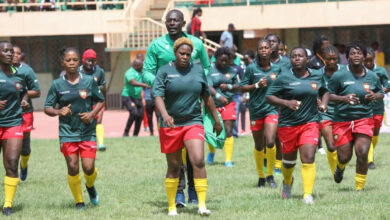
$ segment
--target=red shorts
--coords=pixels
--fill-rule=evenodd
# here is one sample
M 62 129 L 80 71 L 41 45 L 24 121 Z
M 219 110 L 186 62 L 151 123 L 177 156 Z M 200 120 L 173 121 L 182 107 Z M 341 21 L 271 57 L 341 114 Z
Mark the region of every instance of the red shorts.
M 98 120 L 99 116 L 99 113 L 104 113 L 105 109 L 105 106 L 103 106 L 101 110 L 94 116 L 95 120 Z M 95 107 L 95 105 L 93 105 L 93 110 Z
M 264 127 L 264 123 L 271 123 L 278 124 L 278 121 L 279 115 L 275 114 L 272 114 L 265 116 L 265 118 L 258 119 L 254 121 L 251 121 L 251 124 L 250 129 L 253 131 L 259 131 L 263 129 Z
M 93 158 L 93 160 L 96 156 L 96 142 L 94 141 L 81 141 L 79 142 L 65 142 L 61 144 L 60 149 L 63 154 L 65 157 L 69 156 L 73 154 L 80 154 L 81 158 Z
M 335 144 L 335 147 L 337 147 L 345 144 L 352 141 L 354 139 L 352 134 L 357 133 L 364 134 L 370 137 L 374 136 L 373 135 L 374 123 L 374 119 L 372 118 L 364 118 L 357 120 L 353 121 L 341 122 L 333 122 L 332 129 L 333 136 Z
M 33 120 L 34 122 L 33 112 L 27 112 L 29 113 L 24 113 L 22 114 L 23 118 L 22 128 L 23 132 L 31 132 L 33 128 Z
M 159 130 L 159 135 L 161 150 L 161 152 L 166 154 L 175 152 L 180 149 L 184 146 L 184 141 L 190 140 L 193 139 L 199 139 L 203 141 L 204 141 L 204 138 L 205 134 L 204 129 L 202 125 L 187 125 L 189 126 L 184 126 L 172 128 L 162 127 Z
M 226 105 L 227 106 L 217 108 L 217 109 L 220 113 L 223 121 L 228 120 L 236 120 L 236 105 L 234 101 L 233 101 Z
M 0 140 L 15 139 L 23 139 L 23 133 L 22 126 L 20 125 L 12 127 L 0 127 Z
M 284 155 L 285 154 L 291 153 L 295 151 L 301 146 L 305 144 L 312 144 L 317 145 L 319 136 L 319 126 L 317 122 L 312 122 L 296 126 L 284 127 L 278 127 L 278 134 L 280 142 L 280 147 Z
M 373 115 L 374 124 L 374 128 L 381 128 L 383 119 L 384 116 L 382 115 Z
M 321 130 L 326 127 L 331 126 L 333 122 L 330 120 L 322 120 L 324 121 L 320 121 L 319 125 L 319 129 Z

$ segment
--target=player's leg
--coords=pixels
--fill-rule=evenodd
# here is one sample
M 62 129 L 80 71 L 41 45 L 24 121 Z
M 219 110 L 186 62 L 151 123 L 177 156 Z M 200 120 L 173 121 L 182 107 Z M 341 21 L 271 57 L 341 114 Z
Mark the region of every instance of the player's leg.
M 133 100 L 136 105 L 136 111 L 135 126 L 133 136 L 138 136 L 141 126 L 143 118 L 144 112 L 143 108 L 142 101 L 141 99 L 133 99 Z
M 92 141 L 84 141 L 80 143 L 80 154 L 84 175 L 86 182 L 86 187 L 90 200 L 93 205 L 98 205 L 99 203 L 99 196 L 96 189 L 95 185 L 95 181 L 97 177 L 98 171 L 97 173 L 97 168 L 95 167 L 96 147 L 95 149 L 96 142 Z
M 165 180 L 165 186 L 168 199 L 168 215 L 172 216 L 177 215 L 177 213 L 175 201 L 179 180 L 178 175 L 179 177 L 180 166 L 182 162 L 181 161 L 181 150 L 171 153 L 167 153 L 166 155 L 167 163 L 168 169 L 167 167 L 167 172 Z
M 30 132 L 24 132 L 22 144 L 22 148 L 20 158 L 20 166 L 21 170 L 20 175 L 20 179 L 23 181 L 25 181 L 27 177 L 28 171 L 28 162 L 30 157 L 31 151 L 30 141 L 31 142 Z
M 274 180 L 273 173 L 274 169 L 273 168 L 275 164 L 276 154 L 275 138 L 276 138 L 277 125 L 278 117 L 275 115 L 270 115 L 266 117 L 264 125 L 264 129 L 265 145 L 267 148 L 266 152 L 267 164 L 267 176 L 266 178 L 267 182 L 271 188 L 276 188 L 277 186 Z
M 314 200 L 312 196 L 312 191 L 313 191 L 316 174 L 315 160 L 316 144 L 305 144 L 299 147 L 300 154 L 300 157 L 302 164 L 301 172 L 302 174 L 303 196 L 303 202 L 307 204 L 313 204 Z
M 334 141 L 332 133 L 332 127 L 333 126 L 329 125 L 325 127 L 324 127 L 320 130 L 322 135 L 324 138 L 326 143 L 327 149 L 327 156 L 328 162 L 332 175 L 333 175 L 337 165 L 337 152 L 334 145 Z
M 102 123 L 104 110 L 104 106 L 103 109 L 100 111 L 98 113 L 95 118 L 96 118 L 96 132 L 97 144 L 98 150 L 103 151 L 107 150 L 104 144 L 104 128 Z
M 82 196 L 81 183 L 81 178 L 79 174 L 79 152 L 78 145 L 77 141 L 76 143 L 68 142 L 70 143 L 63 143 L 61 149 L 61 150 L 64 154 L 68 170 L 68 175 L 67 177 L 69 186 L 71 190 L 74 200 L 76 204 L 76 209 L 80 210 L 84 210 L 85 206 Z
M 223 120 L 226 134 L 226 138 L 224 146 L 225 156 L 225 167 L 229 167 L 229 168 L 233 167 L 232 159 L 234 147 L 234 140 L 232 132 L 235 121 L 236 120 Z
M 123 106 L 125 106 L 129 113 L 129 115 L 124 132 L 123 136 L 125 137 L 129 136 L 129 132 L 132 125 L 135 120 L 136 107 L 135 105 L 129 97 L 122 96 L 122 102 Z
M 367 161 L 368 153 L 370 147 L 371 141 L 371 137 L 367 135 L 358 133 L 354 133 L 355 143 L 356 165 L 356 174 L 355 178 L 356 186 L 356 191 L 362 191 L 366 182 L 366 180 L 368 165 Z
M 372 140 L 369 151 L 368 156 L 368 168 L 370 169 L 374 169 L 376 168 L 374 162 L 374 150 L 377 144 L 381 126 L 382 124 L 383 119 L 383 115 L 374 115 L 373 120 L 374 118 L 374 127 Z
M 258 175 L 258 182 L 257 186 L 261 188 L 261 187 L 265 187 L 265 181 L 264 164 L 263 162 L 265 157 L 264 150 L 264 135 L 263 131 L 264 131 L 262 123 L 263 121 L 261 118 L 260 120 L 256 120 L 254 125 L 251 125 L 252 134 L 254 141 L 255 146 L 253 151 L 254 155 L 255 162 Z

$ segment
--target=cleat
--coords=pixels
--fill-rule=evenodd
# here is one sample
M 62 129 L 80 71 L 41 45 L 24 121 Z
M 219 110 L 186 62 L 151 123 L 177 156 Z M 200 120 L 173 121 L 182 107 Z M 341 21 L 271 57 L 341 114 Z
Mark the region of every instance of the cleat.
M 375 162 L 370 162 L 368 165 L 368 169 L 376 169 L 376 167 L 374 163 Z
M 201 216 L 209 216 L 211 214 L 210 210 L 209 210 L 205 208 L 199 208 L 198 210 L 198 214 Z
M 76 209 L 82 211 L 84 211 L 85 207 L 85 205 L 82 201 L 82 203 L 76 203 Z
M 362 189 L 360 189 L 355 191 L 358 193 L 363 193 L 365 191 Z
M 259 177 L 257 186 L 260 188 L 266 187 L 265 186 L 265 182 L 266 182 L 265 178 L 260 178 Z
M 28 165 L 26 168 L 22 168 L 20 164 L 20 177 L 21 181 L 25 181 L 27 177 L 28 171 Z
M 95 188 L 95 186 L 93 186 L 90 188 L 86 186 L 87 191 L 90 199 L 90 202 L 94 205 L 99 205 L 99 196 Z
M 188 203 L 197 205 L 198 203 L 198 199 L 196 191 L 194 187 L 188 187 Z
M 106 149 L 107 148 L 103 145 L 99 145 L 98 148 L 99 151 L 105 151 Z
M 208 153 L 207 160 L 207 164 L 211 164 L 210 165 L 214 163 L 214 159 L 215 153 Z
M 291 192 L 293 183 L 290 185 L 285 184 L 283 180 L 282 198 L 287 199 L 289 199 L 291 196 Z
M 275 183 L 274 178 L 271 174 L 271 176 L 267 176 L 266 179 L 266 180 L 268 184 L 271 188 L 276 188 L 277 186 L 276 181 Z
M 174 210 L 169 211 L 168 216 L 177 216 L 178 214 L 176 209 Z
M 123 137 L 129 137 L 128 131 L 127 133 L 125 133 L 127 132 L 123 133 Z
M 225 162 L 224 166 L 228 168 L 233 168 L 233 163 L 230 161 L 226 161 L 228 162 Z
M 276 175 L 281 175 L 282 173 L 281 169 L 274 169 L 275 176 Z
M 312 196 L 313 195 L 307 195 L 306 197 L 302 199 L 302 202 L 308 205 L 313 205 L 314 204 L 314 200 Z
M 325 155 L 326 153 L 325 149 L 323 148 L 319 148 L 321 149 L 318 149 L 319 154 L 321 155 Z
M 344 170 L 341 170 L 337 165 L 334 173 L 334 181 L 337 183 L 341 183 L 341 182 L 343 178 L 343 176 Z
M 186 207 L 185 196 L 183 192 L 182 191 L 178 191 L 176 197 L 175 203 L 177 208 L 182 208 Z
M 13 213 L 14 215 L 14 212 L 12 208 L 13 207 L 6 207 L 2 209 L 3 215 L 8 216 L 12 215 Z

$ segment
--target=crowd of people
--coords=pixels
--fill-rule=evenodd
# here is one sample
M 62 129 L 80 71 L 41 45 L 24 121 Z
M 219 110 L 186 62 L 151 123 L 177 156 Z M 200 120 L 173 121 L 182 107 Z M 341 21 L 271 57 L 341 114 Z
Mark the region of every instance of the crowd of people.
M 287 48 L 276 34 L 269 34 L 258 41 L 256 47 L 244 53 L 243 64 L 237 60 L 231 35 L 235 25 L 229 25 L 229 30 L 220 37 L 222 46 L 214 52 L 207 51 L 199 38 L 182 31 L 185 24 L 182 12 L 174 9 L 167 13 L 165 23 L 168 33 L 154 40 L 149 47 L 145 57 L 139 55 L 132 63 L 132 67 L 125 73 L 122 97 L 123 106 L 130 112 L 123 136 L 129 136 L 130 127 L 135 123 L 133 136 L 138 136 L 145 112 L 150 116 L 155 111 L 158 116 L 159 137 L 161 152 L 165 154 L 167 163 L 165 182 L 169 217 L 178 215 L 177 208 L 186 206 L 185 194 L 186 176 L 188 181 L 188 202 L 198 204 L 198 215 L 207 216 L 211 213 L 206 204 L 208 184 L 205 162 L 213 165 L 216 149 L 220 147 L 214 140 L 222 141 L 225 157 L 224 167 L 234 168 L 233 155 L 235 142 L 234 129 L 243 102 L 249 110 L 250 124 L 253 140 L 257 187 L 276 188 L 278 184 L 274 178 L 274 172 L 283 174 L 281 197 L 286 199 L 291 198 L 291 192 L 294 181 L 293 173 L 299 153 L 302 164 L 302 201 L 306 204 L 314 204 L 313 190 L 316 176 L 315 154 L 322 135 L 326 144 L 329 167 L 335 182 L 340 183 L 343 179 L 343 174 L 355 151 L 356 158 L 355 190 L 363 193 L 369 168 L 374 169 L 374 149 L 377 143 L 384 112 L 383 96 L 390 88 L 387 71 L 375 64 L 375 50 L 356 42 L 348 44 L 345 49 L 346 65 L 342 65 L 339 51 L 324 35 L 315 38 L 311 57 L 308 49 L 300 46 L 291 49 L 288 57 Z M 77 49 L 69 47 L 61 50 L 61 63 L 64 70 L 58 79 L 54 80 L 46 97 L 44 112 L 50 117 L 58 117 L 60 148 L 66 161 L 68 182 L 75 202 L 76 209 L 83 210 L 85 206 L 82 195 L 79 163 L 81 159 L 87 192 L 93 205 L 99 205 L 99 195 L 94 184 L 98 173 L 95 163 L 97 149 L 104 151 L 104 131 L 102 123 L 106 94 L 104 70 L 96 64 L 96 52 L 88 47 L 81 56 Z M 5 41 L 0 41 L 0 141 L 4 156 L 4 167 L 6 171 L 4 182 L 5 200 L 2 211 L 5 216 L 13 214 L 12 204 L 19 181 L 18 165 L 20 165 L 20 180 L 25 181 L 28 175 L 28 161 L 31 153 L 30 134 L 33 124 L 33 112 L 31 100 L 40 96 L 39 83 L 32 68 L 21 61 L 22 48 Z M 209 147 L 208 159 L 204 159 L 204 145 L 205 139 Z M 151 134 L 154 134 L 152 120 L 148 120 Z M 204 123 L 206 118 L 212 122 L 209 126 Z

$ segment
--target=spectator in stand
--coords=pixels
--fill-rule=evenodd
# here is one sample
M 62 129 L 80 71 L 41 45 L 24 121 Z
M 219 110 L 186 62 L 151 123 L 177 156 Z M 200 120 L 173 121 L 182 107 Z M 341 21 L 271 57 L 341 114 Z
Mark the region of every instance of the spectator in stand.
M 338 49 L 339 53 L 339 64 L 346 65 L 348 65 L 348 61 L 346 57 L 345 50 L 346 50 L 346 46 L 343 44 L 334 44 L 334 46 Z
M 325 66 L 324 53 L 324 48 L 325 48 L 330 44 L 328 39 L 326 36 L 322 35 L 317 37 L 316 37 L 313 43 L 313 50 L 314 56 L 311 57 L 308 62 L 307 65 L 308 68 L 315 69 L 317 70 Z
M 372 48 L 374 49 L 375 53 L 375 64 L 381 67 L 384 67 L 385 65 L 385 57 L 384 53 L 379 47 L 379 43 L 376 41 L 372 43 Z
M 284 43 L 283 41 L 280 41 L 278 48 L 278 52 L 280 56 L 288 57 L 287 52 L 287 47 Z
M 231 22 L 228 26 L 228 30 L 224 31 L 221 36 L 220 41 L 221 48 L 222 47 L 227 47 L 232 49 L 233 47 L 234 49 L 233 38 L 233 32 L 235 31 L 235 27 Z
M 206 38 L 206 35 L 201 30 L 201 26 L 202 22 L 201 22 L 200 18 L 202 15 L 202 9 L 200 8 L 196 8 L 193 12 L 191 23 L 191 35 L 195 36 L 199 38 L 200 38 L 201 35 L 204 38 Z

